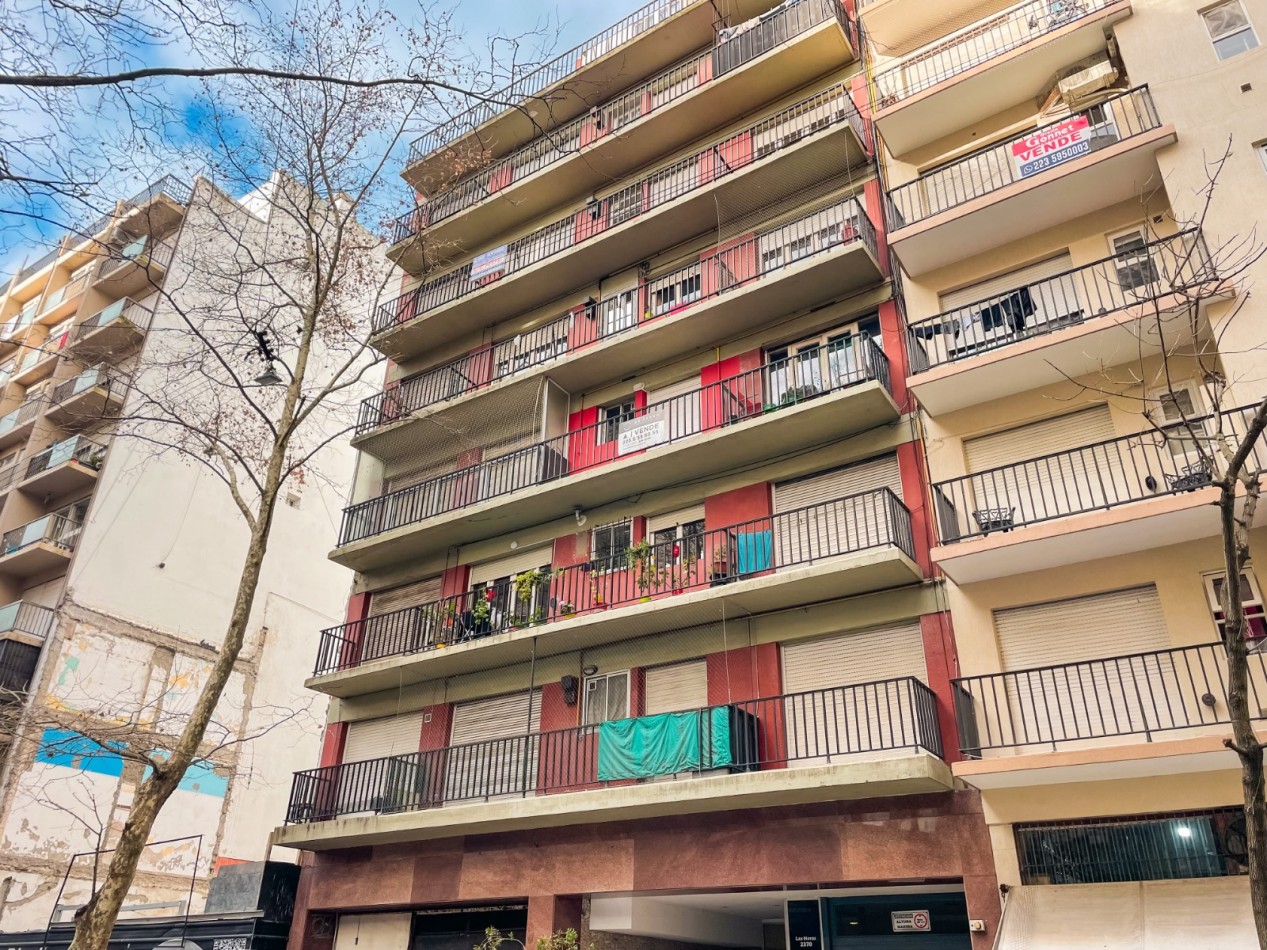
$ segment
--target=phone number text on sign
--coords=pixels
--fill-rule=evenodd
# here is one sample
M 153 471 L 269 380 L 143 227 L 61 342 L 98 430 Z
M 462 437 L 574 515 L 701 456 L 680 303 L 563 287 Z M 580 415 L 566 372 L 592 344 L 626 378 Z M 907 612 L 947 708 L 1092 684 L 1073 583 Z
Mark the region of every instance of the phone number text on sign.
M 1080 114 L 1011 144 L 1011 152 L 1019 177 L 1024 178 L 1089 153 L 1091 148 L 1088 117 Z

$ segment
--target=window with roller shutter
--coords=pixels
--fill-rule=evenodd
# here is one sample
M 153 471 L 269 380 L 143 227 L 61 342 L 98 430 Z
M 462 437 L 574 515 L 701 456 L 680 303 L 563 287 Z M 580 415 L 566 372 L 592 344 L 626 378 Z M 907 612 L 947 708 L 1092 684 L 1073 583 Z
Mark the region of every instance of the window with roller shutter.
M 940 301 L 943 320 L 935 326 L 940 330 L 923 343 L 936 353 L 935 363 L 964 357 L 1009 343 L 1027 332 L 1044 332 L 1079 322 L 1085 317 L 1087 303 L 1081 299 L 1078 279 L 1066 273 L 1074 266 L 1068 252 L 943 295 Z M 916 336 L 920 336 L 920 327 L 915 327 Z
M 435 576 L 398 587 L 371 593 L 368 613 L 361 639 L 361 662 L 417 651 L 426 646 L 435 630 L 436 621 L 434 605 L 440 600 L 442 578 Z M 408 608 L 433 608 L 409 611 Z
M 1109 460 L 1091 446 L 1116 437 L 1108 405 L 1101 405 L 963 442 L 969 475 L 967 490 L 974 513 L 1000 512 L 1017 524 L 1024 524 L 1104 505 L 1113 471 L 1101 471 Z
M 1003 670 L 1015 674 L 1006 679 L 1007 718 L 1016 744 L 1054 742 L 1058 740 L 1142 732 L 1149 718 L 1164 714 L 1166 698 L 1185 694 L 1175 677 L 1181 674 L 1152 653 L 1171 646 L 1156 586 L 1147 586 L 994 611 L 994 622 Z M 999 716 L 997 711 L 982 710 L 979 714 Z
M 774 494 L 775 529 L 774 546 L 775 567 L 803 563 L 846 552 L 887 544 L 891 539 L 883 498 L 868 494 L 887 487 L 901 498 L 901 479 L 896 455 L 891 455 L 775 485 Z
M 535 789 L 538 757 L 536 734 L 540 731 L 541 690 L 537 689 L 455 704 L 449 749 L 446 755 L 445 799 L 449 801 L 479 799 L 518 794 Z
M 788 753 L 791 758 L 812 763 L 826 761 L 830 756 L 852 752 L 863 753 L 894 748 L 913 741 L 915 717 L 909 678 L 927 679 L 922 636 L 918 620 L 905 623 L 845 633 L 818 639 L 782 644 L 782 656 Z
M 645 714 L 649 715 L 698 709 L 708 706 L 706 660 L 701 659 L 686 662 L 650 668 L 645 671 L 645 685 L 644 708 Z

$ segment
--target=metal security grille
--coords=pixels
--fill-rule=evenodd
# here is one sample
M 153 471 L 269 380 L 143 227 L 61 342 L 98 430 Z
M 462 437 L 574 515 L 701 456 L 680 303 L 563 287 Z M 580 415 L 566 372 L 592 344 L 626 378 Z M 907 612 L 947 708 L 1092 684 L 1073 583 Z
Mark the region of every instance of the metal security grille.
M 1083 819 L 1078 821 L 1019 824 L 1014 827 L 1022 884 L 1084 884 L 1232 876 L 1246 873 L 1247 856 L 1244 812 L 1239 806 L 1206 810 L 1137 816 Z

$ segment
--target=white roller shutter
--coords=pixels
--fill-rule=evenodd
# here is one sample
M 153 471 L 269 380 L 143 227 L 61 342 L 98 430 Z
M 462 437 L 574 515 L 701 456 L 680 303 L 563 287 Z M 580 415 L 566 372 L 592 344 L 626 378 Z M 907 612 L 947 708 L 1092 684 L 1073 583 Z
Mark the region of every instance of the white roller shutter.
M 517 551 L 510 556 L 470 566 L 469 587 L 503 577 L 513 576 L 551 564 L 552 554 L 551 546 L 545 545 L 522 551 Z
M 359 660 L 363 663 L 389 656 L 394 656 L 422 649 L 432 631 L 431 621 L 435 615 L 434 610 L 398 612 L 408 608 L 434 604 L 440 600 L 442 578 L 438 576 L 387 590 L 372 592 L 370 599 L 369 616 L 363 627 Z
M 966 494 L 979 526 L 984 519 L 1011 518 L 1013 523 L 1022 524 L 1103 506 L 1112 485 L 1113 470 L 1101 453 L 1088 447 L 1116 436 L 1108 405 L 1100 405 L 963 442 L 968 471 L 974 475 L 968 480 Z
M 675 408 L 687 404 L 685 400 L 677 399 L 677 397 L 693 394 L 697 395 L 701 387 L 700 377 L 696 375 L 674 383 L 648 391 L 647 404 L 651 405 L 673 399 L 678 400 L 674 404 Z
M 516 794 L 535 788 L 538 756 L 537 734 L 540 730 L 541 694 L 539 690 L 459 703 L 454 706 L 450 745 L 446 758 L 446 800 L 467 800 Z
M 1049 259 L 941 296 L 941 313 L 950 331 L 927 338 L 923 344 L 937 364 L 1011 342 L 1022 332 L 1056 328 L 1082 320 L 1086 308 L 1080 298 L 1078 281 L 1069 276 L 1053 279 L 1073 267 L 1068 252 Z
M 418 606 L 440 600 L 442 577 L 436 576 L 393 588 L 372 592 L 370 599 L 369 615 L 374 616 L 391 612 L 412 606 Z
M 901 481 L 896 455 L 892 455 L 776 485 L 774 489 L 775 535 L 775 567 L 805 563 L 831 556 L 888 544 L 891 539 L 887 502 L 881 496 L 863 494 L 889 488 L 901 499 Z
M 697 709 L 708 705 L 706 662 L 701 659 L 692 661 L 647 669 L 645 673 L 645 693 L 644 706 L 646 715 Z
M 825 638 L 783 644 L 783 671 L 785 692 L 799 692 L 904 677 L 927 679 L 922 637 L 918 621 L 835 635 Z
M 647 532 L 649 536 L 657 531 L 705 519 L 705 507 L 703 503 L 647 518 Z
M 423 712 L 418 711 L 399 715 L 349 722 L 342 761 L 348 762 L 411 754 L 418 751 L 420 741 Z
M 1183 678 L 1200 672 L 1178 670 L 1150 653 L 1170 646 L 1157 589 L 1153 585 L 993 612 L 1003 669 L 1013 674 L 998 680 L 986 679 L 973 687 L 979 730 L 991 745 L 1023 745 L 1127 734 L 1167 725 L 1173 712 L 1184 718 L 1184 711 L 1172 709 L 1169 698 L 1187 695 Z
M 1073 265 L 1070 254 L 1065 252 L 1054 257 L 960 289 L 942 294 L 940 298 L 942 312 L 949 311 L 971 304 L 1044 280 L 1071 269 Z
M 1004 670 L 1017 670 L 1141 652 L 1166 649 L 1170 644 L 1156 586 L 1147 586 L 1028 606 L 994 611 L 994 619 Z
M 787 740 L 790 757 L 803 763 L 823 762 L 845 754 L 868 753 L 916 746 L 920 721 L 916 705 L 916 686 L 905 678 L 927 679 L 920 626 L 917 621 L 831 636 L 827 638 L 782 644 Z

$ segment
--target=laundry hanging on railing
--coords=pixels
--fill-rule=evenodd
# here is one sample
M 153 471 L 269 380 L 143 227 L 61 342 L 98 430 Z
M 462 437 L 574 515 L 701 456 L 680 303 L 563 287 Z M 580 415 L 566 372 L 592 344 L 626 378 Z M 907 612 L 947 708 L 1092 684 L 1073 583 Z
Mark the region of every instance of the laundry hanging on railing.
M 730 709 L 723 706 L 705 710 L 670 713 L 607 722 L 600 725 L 598 734 L 597 778 L 601 781 L 656 777 L 684 772 L 728 767 L 735 763 L 732 751 Z
M 733 27 L 724 28 L 717 31 L 717 45 L 721 45 L 750 30 L 762 23 L 774 17 L 800 2 L 802 0 L 784 0 L 784 2 L 766 12 L 741 23 Z

